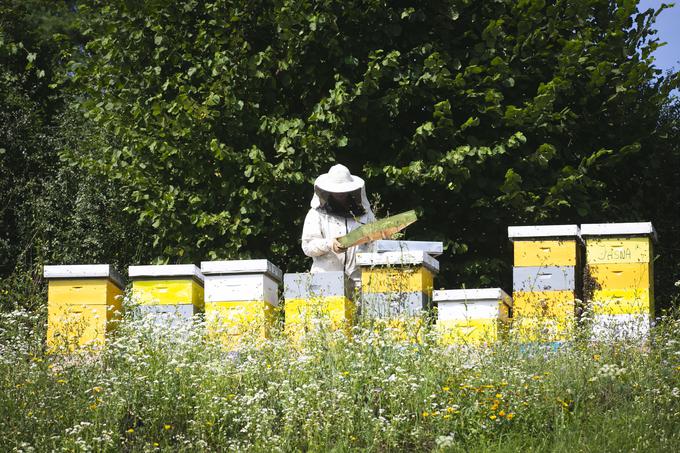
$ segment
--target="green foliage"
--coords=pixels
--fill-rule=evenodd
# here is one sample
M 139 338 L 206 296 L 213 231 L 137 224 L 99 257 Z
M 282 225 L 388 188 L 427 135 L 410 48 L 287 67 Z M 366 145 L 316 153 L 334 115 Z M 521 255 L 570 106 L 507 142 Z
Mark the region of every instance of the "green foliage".
M 193 262 L 214 258 L 269 257 L 285 269 L 300 270 L 307 266 L 298 241 L 314 178 L 338 160 L 366 179 L 370 198 L 381 202 L 380 216 L 415 208 L 422 219 L 406 231 L 409 238 L 445 241 L 439 286 L 510 286 L 510 256 L 504 227 L 511 224 L 652 220 L 660 232 L 657 287 L 659 298 L 669 300 L 677 274 L 675 163 L 680 157 L 677 106 L 668 94 L 678 85 L 677 73 L 661 74 L 652 63 L 658 45 L 652 22 L 662 10 L 637 11 L 637 3 L 608 0 L 559 2 L 438 0 L 421 4 L 411 2 L 265 1 L 234 2 L 182 0 L 171 4 L 155 1 L 44 2 L 11 0 L 0 5 L 0 106 L 0 275 L 28 271 L 43 262 L 106 261 L 124 266 L 131 262 Z
M 113 138 L 85 166 L 122 185 L 132 195 L 125 208 L 153 236 L 151 255 L 163 261 L 197 261 L 201 259 L 267 256 L 286 266 L 302 266 L 298 240 L 314 177 L 338 160 L 367 178 L 369 192 L 379 192 L 388 213 L 415 206 L 424 219 L 408 231 L 417 238 L 446 240 L 444 284 L 475 284 L 488 279 L 508 283 L 507 264 L 491 276 L 483 266 L 504 258 L 506 224 L 652 219 L 643 205 L 617 213 L 626 201 L 614 200 L 612 190 L 625 159 L 658 154 L 660 112 L 677 80 L 675 73 L 662 77 L 653 65 L 653 50 L 660 46 L 651 29 L 658 11 L 637 12 L 636 2 L 496 2 L 438 1 L 425 4 L 321 1 L 236 2 L 187 0 L 167 6 L 158 3 L 98 2 L 79 5 L 80 28 L 87 37 L 85 52 L 73 53 L 66 82 L 81 95 L 83 113 Z M 81 162 L 76 152 L 66 158 Z

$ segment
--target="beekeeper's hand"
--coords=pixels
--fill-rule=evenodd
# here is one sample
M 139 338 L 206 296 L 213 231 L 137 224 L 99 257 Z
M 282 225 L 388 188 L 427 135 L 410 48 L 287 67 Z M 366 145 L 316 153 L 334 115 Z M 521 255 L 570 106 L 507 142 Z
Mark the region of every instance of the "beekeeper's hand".
M 333 241 L 332 245 L 332 249 L 334 253 L 338 254 L 343 253 L 348 249 L 344 247 L 340 244 L 340 243 L 336 237 Z

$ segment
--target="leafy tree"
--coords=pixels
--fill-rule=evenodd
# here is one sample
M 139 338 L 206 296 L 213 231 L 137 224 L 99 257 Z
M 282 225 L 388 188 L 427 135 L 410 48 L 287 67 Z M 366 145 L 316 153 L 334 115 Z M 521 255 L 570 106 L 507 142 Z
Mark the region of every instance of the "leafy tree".
M 678 79 L 676 74 L 663 75 L 653 66 L 653 52 L 659 45 L 652 24 L 661 10 L 638 11 L 636 1 L 595 0 L 474 2 L 461 0 L 414 1 L 223 1 L 134 2 L 116 0 L 79 3 L 79 28 L 88 40 L 84 50 L 75 49 L 63 81 L 78 95 L 83 113 L 110 139 L 95 153 L 67 152 L 64 157 L 121 186 L 131 196 L 125 208 L 153 238 L 147 251 L 159 260 L 172 262 L 265 255 L 287 268 L 299 270 L 303 262 L 298 243 L 314 177 L 338 160 L 367 178 L 369 192 L 380 194 L 383 214 L 416 207 L 423 219 L 408 231 L 412 238 L 445 240 L 441 283 L 445 285 L 509 285 L 509 253 L 505 227 L 512 224 L 639 220 L 652 220 L 664 226 L 671 213 L 653 213 L 637 201 L 630 210 L 630 186 L 620 192 L 622 171 L 642 179 L 658 156 L 663 110 Z

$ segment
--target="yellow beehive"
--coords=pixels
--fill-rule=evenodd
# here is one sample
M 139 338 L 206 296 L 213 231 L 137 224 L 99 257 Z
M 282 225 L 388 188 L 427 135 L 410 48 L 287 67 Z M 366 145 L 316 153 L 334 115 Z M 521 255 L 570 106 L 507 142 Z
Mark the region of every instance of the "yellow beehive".
M 566 340 L 572 335 L 576 322 L 577 303 L 580 293 L 581 244 L 578 225 L 549 225 L 545 226 L 508 227 L 508 236 L 513 243 L 514 255 L 513 280 L 513 333 L 522 341 L 544 341 L 549 342 Z
M 254 260 L 209 261 L 201 263 L 201 270 L 205 277 L 205 314 L 209 338 L 218 339 L 231 349 L 239 347 L 246 338 L 259 339 L 270 338 L 271 330 L 275 322 L 275 309 L 278 305 L 278 288 L 282 278 L 282 271 L 268 260 Z
M 80 346 L 101 346 L 105 343 L 107 335 L 113 330 L 121 314 L 123 286 L 122 279 L 110 265 L 57 265 L 44 267 L 44 276 L 48 281 L 48 316 L 47 345 L 50 350 L 68 349 L 72 350 Z
M 284 275 L 284 289 L 285 301 L 284 308 L 286 333 L 294 340 L 299 340 L 304 333 L 315 332 L 325 327 L 333 330 L 340 329 L 348 332 L 354 320 L 357 307 L 351 298 L 352 288 L 348 278 L 343 271 L 338 272 L 308 273 L 293 273 Z
M 513 304 L 512 298 L 499 288 L 485 288 L 483 289 L 467 289 L 434 291 L 433 299 L 437 306 L 437 320 L 436 329 L 440 336 L 440 341 L 444 344 L 478 344 L 495 342 L 501 337 L 508 327 L 510 318 L 510 311 Z
M 656 238 L 656 233 L 651 223 L 647 222 L 630 223 L 590 224 L 582 224 L 582 232 L 586 245 L 585 295 L 587 307 L 592 314 L 593 334 L 596 338 L 616 337 L 618 333 L 641 332 L 640 314 L 647 317 L 647 330 L 654 314 L 653 255 L 653 242 Z
M 193 305 L 196 312 L 203 310 L 204 300 L 203 275 L 196 266 L 191 265 L 146 265 L 129 267 L 129 276 L 132 281 L 132 291 L 133 299 L 141 305 Z
M 357 263 L 361 268 L 361 308 L 363 317 L 374 319 L 385 319 L 418 316 L 425 313 L 431 308 L 434 274 L 438 271 L 439 267 L 437 260 L 424 251 L 406 251 L 404 252 L 362 253 L 357 254 Z

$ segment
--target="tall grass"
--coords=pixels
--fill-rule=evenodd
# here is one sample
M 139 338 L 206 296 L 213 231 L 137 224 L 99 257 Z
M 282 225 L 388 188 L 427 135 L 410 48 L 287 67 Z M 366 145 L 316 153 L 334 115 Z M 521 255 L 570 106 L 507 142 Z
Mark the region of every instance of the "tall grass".
M 294 345 L 281 336 L 231 353 L 215 343 L 206 342 L 201 323 L 170 331 L 141 320 L 125 319 L 104 351 L 64 355 L 44 353 L 44 318 L 22 310 L 0 315 L 0 451 L 119 451 L 123 450 L 218 451 L 350 451 L 674 451 L 680 443 L 680 321 L 666 318 L 644 345 L 633 342 L 594 343 L 579 339 L 556 350 L 550 347 L 503 342 L 487 347 L 448 347 L 440 345 L 433 334 L 425 333 L 419 342 L 403 341 L 403 335 L 365 323 L 353 328 L 350 336 L 322 328 Z

